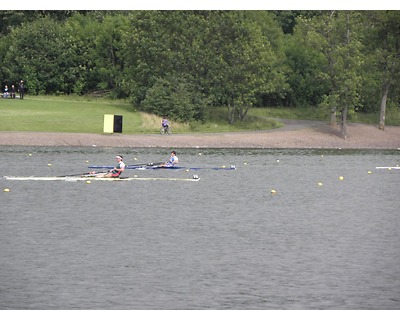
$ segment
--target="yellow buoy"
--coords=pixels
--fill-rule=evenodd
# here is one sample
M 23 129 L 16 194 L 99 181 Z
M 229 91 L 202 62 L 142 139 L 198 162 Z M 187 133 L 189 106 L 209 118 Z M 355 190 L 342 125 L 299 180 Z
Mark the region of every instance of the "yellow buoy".
M 345 177 L 341 176 L 340 175 L 339 180 L 344 180 L 344 178 Z
M 368 170 L 368 174 L 371 174 L 373 172 L 369 171 Z
M 318 186 L 322 186 L 323 185 L 320 181 L 318 184 Z
M 4 188 L 3 191 L 6 192 L 10 192 L 10 189 L 8 188 Z
M 137 158 L 135 156 L 134 160 L 137 161 Z
M 86 163 L 89 163 L 89 160 L 86 160 Z
M 90 184 L 92 182 L 88 180 L 87 179 L 86 184 Z
M 48 166 L 51 166 L 53 164 L 49 163 L 48 162 Z
M 32 156 L 31 152 L 29 155 L 30 156 Z
M 244 165 L 247 165 L 247 162 L 244 162 Z
M 271 192 L 271 194 L 275 194 L 277 191 L 274 189 L 272 189 Z
M 184 170 L 187 172 L 189 172 L 189 169 Z

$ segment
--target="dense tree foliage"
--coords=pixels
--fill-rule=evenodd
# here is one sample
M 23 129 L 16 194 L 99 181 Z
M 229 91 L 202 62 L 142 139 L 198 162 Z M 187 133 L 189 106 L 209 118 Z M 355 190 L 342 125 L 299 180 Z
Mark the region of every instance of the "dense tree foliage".
M 346 137 L 346 117 L 355 112 L 381 112 L 380 127 L 384 129 L 385 109 L 398 107 L 400 99 L 400 13 L 396 11 L 179 11 L 1 11 L 0 16 L 0 59 L 0 75 L 2 86 L 16 84 L 23 78 L 29 94 L 100 94 L 129 99 L 136 108 L 183 121 L 204 120 L 207 108 L 225 106 L 229 123 L 244 119 L 250 108 L 264 106 L 313 106 L 317 112 L 324 112 L 333 125 L 339 115 L 343 136 Z
M 361 84 L 361 78 L 360 73 L 362 69 L 364 59 L 360 51 L 361 45 L 359 38 L 360 34 L 357 29 L 359 25 L 359 13 L 350 11 L 340 12 L 323 12 L 320 16 L 309 19 L 299 18 L 298 31 L 305 38 L 307 43 L 306 47 L 310 47 L 315 48 L 318 53 L 322 54 L 324 59 L 318 64 L 318 73 L 319 81 L 326 84 L 327 92 L 321 96 L 322 99 L 320 104 L 330 110 L 331 114 L 331 125 L 336 125 L 336 116 L 339 111 L 340 117 L 341 133 L 344 138 L 347 134 L 346 129 L 346 120 L 349 109 L 353 109 L 358 105 L 358 101 Z

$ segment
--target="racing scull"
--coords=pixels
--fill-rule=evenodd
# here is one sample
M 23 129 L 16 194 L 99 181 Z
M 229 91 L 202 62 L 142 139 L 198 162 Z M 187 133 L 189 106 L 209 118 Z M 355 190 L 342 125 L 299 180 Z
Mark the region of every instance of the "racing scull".
M 191 170 L 235 170 L 236 166 L 232 165 L 228 167 L 223 166 L 221 167 L 193 167 L 175 166 L 171 166 L 149 165 L 128 165 L 124 168 L 127 169 L 134 169 L 141 170 L 154 169 L 152 170 L 159 169 L 171 169 L 176 170 L 180 169 Z M 96 169 L 112 169 L 115 167 L 111 166 L 103 165 L 105 166 L 90 166 L 87 168 Z
M 162 177 L 131 177 L 111 178 L 89 177 L 83 177 L 75 176 L 53 177 L 47 176 L 49 177 L 21 176 L 4 176 L 4 179 L 8 180 L 27 181 L 73 181 L 71 182 L 80 181 L 199 181 L 200 179 L 196 174 L 191 178 L 184 178 Z

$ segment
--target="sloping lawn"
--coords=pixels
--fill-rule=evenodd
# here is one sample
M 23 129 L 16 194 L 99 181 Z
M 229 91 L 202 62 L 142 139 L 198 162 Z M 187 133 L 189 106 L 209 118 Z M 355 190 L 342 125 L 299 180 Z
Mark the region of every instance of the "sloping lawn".
M 140 114 L 134 111 L 132 106 L 128 103 L 117 101 L 111 101 L 99 99 L 86 101 L 82 99 L 75 100 L 71 99 L 62 99 L 58 97 L 32 97 L 28 96 L 24 100 L 16 99 L 0 99 L 0 131 L 25 131 L 48 132 L 69 132 L 92 133 L 103 133 L 104 114 L 123 115 L 123 132 L 128 133 L 141 132 L 141 119 Z

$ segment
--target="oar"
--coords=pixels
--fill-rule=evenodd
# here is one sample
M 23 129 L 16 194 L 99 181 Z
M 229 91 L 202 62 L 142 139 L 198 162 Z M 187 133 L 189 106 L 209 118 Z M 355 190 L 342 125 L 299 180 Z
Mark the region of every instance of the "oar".
M 153 163 L 149 163 L 148 166 L 160 165 L 166 163 L 164 162 L 157 162 Z
M 151 162 L 149 163 L 137 164 L 127 165 L 132 167 L 137 166 L 149 166 L 158 165 L 163 163 L 165 162 L 154 162 L 156 163 Z
M 85 173 L 80 173 L 67 175 L 59 176 L 56 177 L 66 177 L 79 176 L 91 174 L 94 172 L 87 172 Z M 106 173 L 109 171 L 104 171 L 106 172 L 97 172 L 94 174 L 102 173 Z
M 165 162 L 157 162 L 155 163 L 151 163 L 139 164 L 127 165 L 126 168 L 129 169 L 134 169 L 138 168 L 151 166 L 163 164 Z M 89 166 L 88 168 L 98 169 L 102 168 L 106 168 L 111 169 L 115 167 L 113 166 Z
M 142 164 L 137 164 L 127 165 L 126 168 L 129 169 L 136 169 L 140 168 L 151 167 L 159 165 L 165 163 L 163 162 L 156 162 L 154 163 L 150 162 L 152 163 Z

